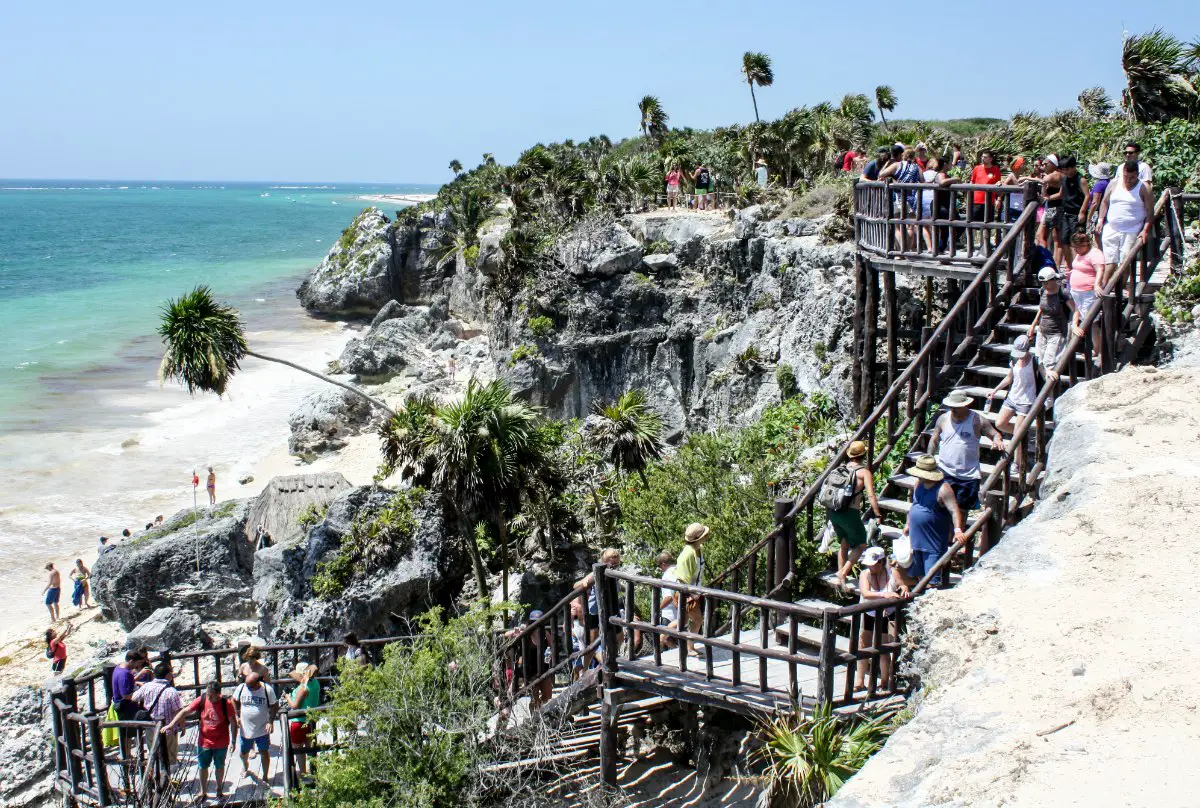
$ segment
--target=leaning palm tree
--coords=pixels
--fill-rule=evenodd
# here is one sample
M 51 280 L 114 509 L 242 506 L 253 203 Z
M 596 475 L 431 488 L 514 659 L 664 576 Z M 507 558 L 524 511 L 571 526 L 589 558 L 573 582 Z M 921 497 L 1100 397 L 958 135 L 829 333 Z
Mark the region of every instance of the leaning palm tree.
M 657 144 L 661 143 L 667 132 L 667 124 L 669 117 L 662 106 L 661 102 L 655 96 L 645 95 L 638 104 L 641 117 L 640 125 L 643 135 L 654 140 Z
M 640 388 L 624 392 L 614 403 L 597 402 L 593 404 L 594 427 L 590 434 L 589 441 L 596 450 L 607 457 L 614 468 L 626 473 L 635 472 L 646 485 L 645 467 L 653 460 L 661 458 L 666 446 L 662 438 L 662 419 L 659 413 L 648 405 L 646 394 Z
M 755 85 L 761 87 L 772 86 L 774 78 L 770 57 L 763 53 L 747 51 L 743 54 L 742 74 L 750 88 L 755 114 L 756 122 L 760 121 L 754 89 Z
M 1097 86 L 1082 90 L 1078 96 L 1079 112 L 1090 120 L 1097 120 L 1109 116 L 1113 110 L 1113 102 L 1104 88 Z
M 556 442 L 538 410 L 515 397 L 511 389 L 499 379 L 485 385 L 471 379 L 463 396 L 445 405 L 411 402 L 408 409 L 381 427 L 383 461 L 379 473 L 383 478 L 397 471 L 411 484 L 439 489 L 451 511 L 457 513 L 471 558 L 480 597 L 487 596 L 486 572 L 473 529 L 472 513 L 487 512 L 498 531 L 503 569 L 502 597 L 508 599 L 508 562 L 507 539 L 508 521 L 536 486 L 545 486 L 555 475 L 551 456 Z
M 487 152 L 482 154 L 483 164 L 485 165 L 495 165 L 496 161 L 493 153 Z
M 1196 79 L 1190 74 L 1193 59 L 1189 46 L 1158 28 L 1146 34 L 1130 36 L 1123 42 L 1122 65 L 1128 84 L 1122 95 L 1122 104 L 1128 116 L 1134 121 L 1142 123 L 1159 122 L 1178 117 L 1190 117 L 1200 104 Z
M 875 99 L 877 108 L 879 109 L 881 122 L 886 128 L 887 122 L 884 113 L 885 111 L 889 113 L 893 111 L 897 105 L 898 101 L 894 89 L 888 85 L 881 85 L 876 87 L 875 92 Z
M 288 366 L 355 394 L 393 417 L 397 414 L 387 405 L 358 388 L 287 360 L 259 353 L 249 348 L 240 316 L 236 309 L 215 300 L 209 287 L 200 285 L 176 299 L 170 300 L 163 306 L 159 331 L 166 349 L 159 370 L 160 383 L 172 379 L 180 381 L 192 395 L 198 390 L 223 395 L 245 356 Z
M 449 169 L 456 175 L 460 174 L 463 170 L 463 165 L 456 159 L 452 159 L 449 164 Z

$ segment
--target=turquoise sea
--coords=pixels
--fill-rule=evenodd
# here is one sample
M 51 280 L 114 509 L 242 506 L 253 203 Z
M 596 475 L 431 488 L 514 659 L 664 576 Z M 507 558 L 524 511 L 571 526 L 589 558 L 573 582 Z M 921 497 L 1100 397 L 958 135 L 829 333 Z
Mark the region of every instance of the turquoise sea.
M 160 386 L 155 376 L 162 349 L 155 330 L 162 302 L 202 282 L 242 312 L 250 342 L 259 350 L 319 368 L 336 357 L 353 332 L 347 325 L 308 317 L 295 298 L 295 289 L 361 208 L 376 203 L 391 217 L 398 204 L 366 201 L 365 196 L 433 193 L 436 187 L 412 185 L 350 185 L 329 183 L 99 182 L 0 180 L 0 511 L 0 594 L 11 607 L 8 614 L 35 619 L 44 614 L 37 598 L 41 568 L 48 559 L 66 569 L 79 554 L 92 563 L 97 535 L 118 536 L 125 527 L 135 532 L 155 516 L 193 507 L 192 471 L 214 466 L 220 498 L 254 496 L 267 480 L 238 484 L 265 463 L 291 465 L 286 456 L 289 413 L 323 383 L 278 365 L 248 359 L 225 397 L 189 396 L 175 385 Z

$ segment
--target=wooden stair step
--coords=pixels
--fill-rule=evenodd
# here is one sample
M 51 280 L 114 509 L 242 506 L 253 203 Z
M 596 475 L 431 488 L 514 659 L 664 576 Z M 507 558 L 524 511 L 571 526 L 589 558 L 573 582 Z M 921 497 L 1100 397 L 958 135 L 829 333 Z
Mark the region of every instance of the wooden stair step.
M 811 625 L 797 623 L 796 628 L 797 644 L 809 648 L 821 649 L 823 629 Z M 785 622 L 775 628 L 775 641 L 780 645 L 785 647 L 789 644 L 790 623 Z M 849 651 L 850 639 L 841 635 L 836 635 L 835 644 L 838 650 L 845 652 Z
M 885 511 L 907 514 L 911 508 L 911 503 L 907 501 L 888 497 L 882 497 L 878 499 L 880 508 Z

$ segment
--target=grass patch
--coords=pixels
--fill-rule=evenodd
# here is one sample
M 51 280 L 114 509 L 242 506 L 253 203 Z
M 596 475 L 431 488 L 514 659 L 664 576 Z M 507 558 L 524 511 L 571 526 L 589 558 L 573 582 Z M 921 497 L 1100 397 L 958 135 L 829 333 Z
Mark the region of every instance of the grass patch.
M 530 318 L 526 323 L 530 331 L 535 337 L 544 338 L 553 333 L 554 329 L 554 322 L 550 317 L 541 315 Z
M 417 525 L 415 509 L 425 495 L 424 489 L 414 488 L 398 492 L 381 508 L 371 510 L 363 509 L 355 517 L 349 533 L 333 556 L 319 563 L 311 582 L 314 595 L 321 599 L 330 599 L 340 595 L 359 573 L 368 573 L 394 562 L 409 550 L 411 539 Z
M 540 351 L 536 346 L 524 343 L 514 349 L 507 364 L 512 367 L 521 361 L 539 359 L 542 355 Z
M 662 254 L 671 253 L 673 250 L 671 243 L 665 240 L 659 239 L 645 244 L 645 254 Z

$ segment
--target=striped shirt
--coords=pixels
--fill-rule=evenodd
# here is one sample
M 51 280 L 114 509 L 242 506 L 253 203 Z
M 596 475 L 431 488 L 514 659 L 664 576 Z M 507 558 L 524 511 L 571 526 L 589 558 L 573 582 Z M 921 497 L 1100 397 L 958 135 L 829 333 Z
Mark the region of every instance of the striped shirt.
M 181 698 L 177 689 L 173 687 L 169 681 L 161 679 L 156 679 L 142 686 L 133 693 L 131 699 L 149 711 L 152 719 L 167 722 L 171 721 L 182 708 Z M 178 732 L 179 727 L 173 731 Z

